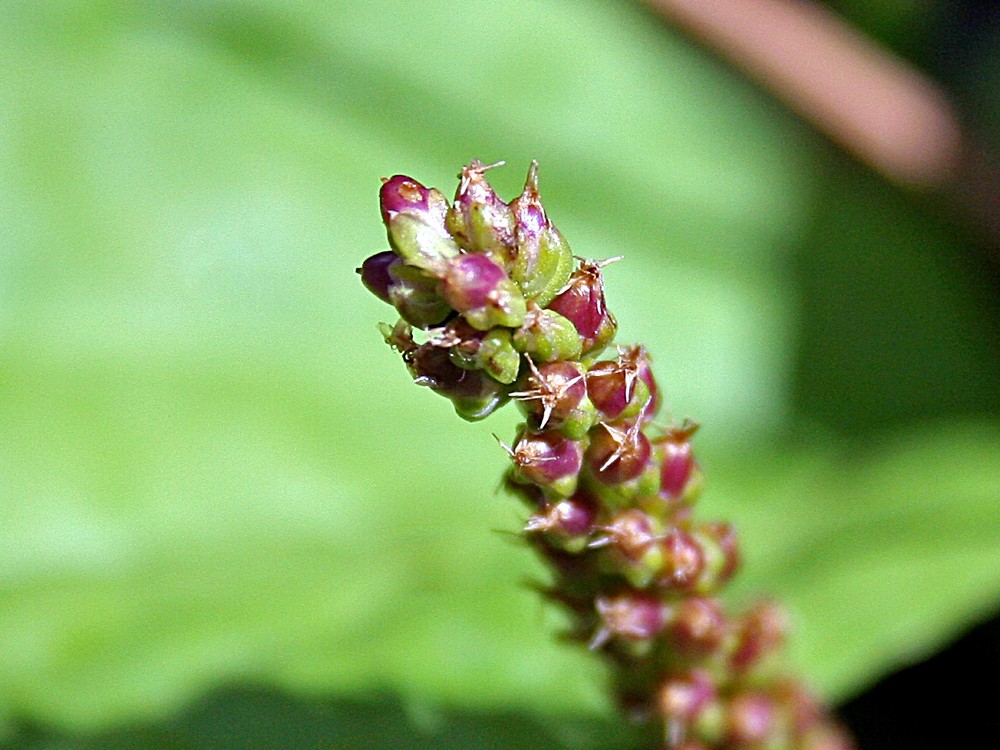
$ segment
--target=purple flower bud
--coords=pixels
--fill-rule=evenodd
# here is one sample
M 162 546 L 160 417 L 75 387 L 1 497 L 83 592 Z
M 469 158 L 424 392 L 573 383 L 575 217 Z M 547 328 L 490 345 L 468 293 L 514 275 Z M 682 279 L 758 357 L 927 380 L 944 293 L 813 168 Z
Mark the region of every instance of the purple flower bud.
M 591 442 L 587 452 L 587 463 L 594 477 L 604 485 L 617 485 L 637 478 L 645 471 L 649 463 L 651 448 L 649 441 L 639 428 L 638 423 L 624 427 L 603 423 L 591 431 Z
M 445 227 L 444 218 L 448 208 L 447 201 L 439 191 L 427 188 L 411 178 L 401 175 L 384 180 L 380 193 L 381 212 L 387 229 L 389 242 L 393 249 L 407 264 L 435 274 L 440 273 L 443 264 L 446 260 L 459 254 L 459 249 Z
M 729 701 L 726 712 L 727 740 L 733 747 L 760 747 L 765 745 L 777 728 L 775 705 L 772 699 L 763 692 L 747 692 L 735 695 Z
M 662 446 L 662 456 L 660 480 L 660 496 L 669 503 L 674 503 L 682 497 L 696 465 L 692 453 L 691 445 L 686 436 L 680 436 L 673 432 L 655 441 L 657 445 Z
M 576 553 L 584 549 L 594 528 L 598 511 L 595 501 L 586 493 L 578 491 L 573 496 L 548 504 L 530 517 L 525 526 L 525 532 L 543 532 L 555 541 L 560 548 Z
M 775 651 L 784 642 L 788 629 L 788 616 L 781 608 L 770 602 L 762 602 L 753 607 L 740 618 L 737 624 L 737 635 L 730 661 L 737 670 L 747 670 Z
M 595 407 L 606 419 L 611 421 L 638 416 L 652 402 L 653 398 L 646 381 L 641 375 L 644 370 L 648 371 L 647 356 L 643 347 L 630 347 L 615 360 L 598 362 L 590 368 L 587 377 L 588 393 Z
M 384 251 L 371 256 L 365 260 L 360 268 L 356 269 L 365 287 L 379 298 L 385 302 L 389 302 L 389 286 L 393 280 L 388 269 L 391 264 L 399 262 L 399 258 L 393 251 Z
M 631 640 L 645 640 L 655 637 L 663 628 L 665 621 L 663 603 L 654 597 L 641 593 L 629 591 L 613 597 L 602 596 L 595 599 L 595 606 L 604 626 L 592 645 L 598 645 L 607 637 L 619 637 Z
M 660 542 L 660 546 L 663 553 L 663 565 L 658 581 L 661 586 L 680 589 L 687 589 L 695 584 L 704 566 L 704 555 L 701 547 L 693 537 L 680 529 L 674 528 L 664 536 Z
M 452 362 L 446 349 L 427 343 L 404 352 L 404 359 L 416 383 L 430 388 L 451 400 L 459 416 L 470 421 L 482 419 L 494 411 L 506 401 L 506 393 L 502 385 L 482 372 L 466 370 L 458 367 Z
M 536 429 L 558 428 L 569 438 L 578 440 L 583 438 L 593 425 L 597 415 L 587 396 L 584 373 L 581 365 L 569 361 L 550 362 L 537 367 L 529 357 L 528 362 L 531 369 L 525 380 L 525 390 L 511 393 Z
M 446 222 L 448 228 L 460 247 L 471 253 L 485 253 L 507 270 L 514 255 L 514 218 L 510 207 L 498 197 L 484 175 L 487 170 L 503 164 L 483 165 L 479 160 L 474 160 L 463 168 L 452 208 L 448 211 Z
M 504 270 L 486 256 L 470 254 L 464 254 L 455 258 L 449 265 L 446 275 L 442 281 L 442 294 L 452 307 L 460 312 L 486 306 L 490 301 L 490 296 L 507 276 Z
M 705 669 L 695 669 L 688 673 L 668 678 L 661 687 L 659 693 L 659 709 L 663 717 L 669 721 L 676 722 L 685 727 L 694 721 L 700 712 L 716 699 L 716 691 L 710 674 Z
M 617 324 L 613 316 L 606 307 L 601 270 L 597 263 L 583 262 L 578 270 L 572 274 L 566 287 L 549 303 L 548 308 L 557 311 L 572 322 L 583 339 L 583 354 L 594 354 L 604 348 L 613 338 L 617 329 Z
M 525 302 L 517 287 L 509 279 L 505 271 L 487 256 L 475 254 L 463 254 L 449 260 L 440 285 L 440 293 L 452 308 L 465 316 L 470 325 L 481 330 L 487 330 L 495 326 L 518 327 L 523 323 L 526 311 Z
M 668 629 L 672 645 L 680 651 L 688 655 L 703 655 L 711 653 L 721 645 L 727 633 L 727 622 L 721 606 L 716 600 L 699 597 L 686 597 L 677 604 L 670 622 Z
M 394 217 L 400 214 L 409 214 L 421 218 L 425 223 L 439 231 L 444 237 L 447 233 L 445 226 L 445 218 L 448 208 L 447 199 L 437 189 L 427 188 L 413 178 L 403 175 L 397 175 L 384 180 L 380 192 L 380 206 L 383 221 L 388 229 Z
M 523 430 L 511 453 L 519 478 L 536 485 L 553 490 L 558 495 L 567 496 L 572 495 L 576 488 L 577 478 L 582 464 L 583 452 L 581 443 L 568 439 L 558 430 L 548 430 L 537 433 Z

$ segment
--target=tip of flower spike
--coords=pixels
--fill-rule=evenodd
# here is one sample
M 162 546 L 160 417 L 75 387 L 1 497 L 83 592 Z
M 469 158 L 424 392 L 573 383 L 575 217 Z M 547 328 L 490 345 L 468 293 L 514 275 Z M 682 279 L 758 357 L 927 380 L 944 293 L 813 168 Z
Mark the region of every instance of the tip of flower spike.
M 428 199 L 430 191 L 419 182 L 405 175 L 395 175 L 390 178 L 382 178 L 382 185 L 380 191 L 380 204 L 383 221 L 388 224 L 394 214 L 407 211 L 426 211 L 429 207 Z

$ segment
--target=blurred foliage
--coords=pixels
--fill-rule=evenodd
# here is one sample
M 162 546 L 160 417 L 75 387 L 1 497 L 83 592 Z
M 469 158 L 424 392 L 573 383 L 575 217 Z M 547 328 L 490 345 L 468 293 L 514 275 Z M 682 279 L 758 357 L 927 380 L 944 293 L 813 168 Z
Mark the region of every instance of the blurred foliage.
M 580 256 L 627 258 L 608 270 L 608 293 L 625 341 L 644 341 L 653 353 L 673 413 L 705 423 L 698 443 L 710 478 L 702 515 L 732 518 L 743 532 L 749 564 L 733 599 L 768 590 L 787 600 L 799 624 L 795 660 L 830 698 L 848 695 L 895 665 L 925 653 L 998 603 L 1000 506 L 997 293 L 957 229 L 851 164 L 763 96 L 636 6 L 588 0 L 521 0 L 511 3 L 356 1 L 10 2 L 0 8 L 0 505 L 0 728 L 20 728 L 24 748 L 123 747 L 239 747 L 246 713 L 287 716 L 286 727 L 262 729 L 256 747 L 314 746 L 346 721 L 350 747 L 428 746 L 422 722 L 458 716 L 433 747 L 534 747 L 551 725 L 549 746 L 598 747 L 611 735 L 598 664 L 552 638 L 559 621 L 521 582 L 544 576 L 528 553 L 495 530 L 516 530 L 521 509 L 495 489 L 505 459 L 490 435 L 510 436 L 517 415 L 499 414 L 486 425 L 461 424 L 443 401 L 415 388 L 374 328 L 388 310 L 361 288 L 352 269 L 385 243 L 377 212 L 378 177 L 403 171 L 450 193 L 458 166 L 473 157 L 509 160 L 495 180 L 506 196 L 517 190 L 530 158 L 540 160 L 545 204 Z M 166 718 L 215 687 L 262 684 L 274 693 L 216 695 L 177 719 Z M 231 745 L 211 744 L 214 720 L 236 722 Z M 334 696 L 318 710 L 309 696 Z

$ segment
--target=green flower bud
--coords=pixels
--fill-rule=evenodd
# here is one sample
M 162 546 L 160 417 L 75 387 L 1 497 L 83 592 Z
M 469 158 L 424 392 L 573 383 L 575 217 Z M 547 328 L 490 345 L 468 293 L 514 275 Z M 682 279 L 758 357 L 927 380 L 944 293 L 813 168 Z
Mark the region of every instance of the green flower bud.
M 429 189 L 413 179 L 404 175 L 396 175 L 384 180 L 380 193 L 380 202 L 383 221 L 386 227 L 390 244 L 396 253 L 409 264 L 433 272 L 439 269 L 444 260 L 458 254 L 459 249 L 445 227 L 445 217 L 448 207 L 446 198 L 437 189 Z
M 517 350 L 528 355 L 537 362 L 551 362 L 561 360 L 573 360 L 580 356 L 581 348 L 581 339 L 572 323 L 554 311 L 540 308 L 533 301 L 528 307 L 523 323 L 513 336 L 514 345 Z
M 521 357 L 513 347 L 510 329 L 496 327 L 487 332 L 477 331 L 461 318 L 449 326 L 443 337 L 445 342 L 453 341 L 449 351 L 452 362 L 463 369 L 484 371 L 500 383 L 509 384 L 516 380 L 519 373 Z
M 522 194 L 510 204 L 515 219 L 514 234 L 516 245 L 516 253 L 510 275 L 519 285 L 524 296 L 542 307 L 548 305 L 565 286 L 573 269 L 573 256 L 569 245 L 547 217 L 539 197 L 537 185 L 538 162 L 532 161 Z
M 470 253 L 484 253 L 508 271 L 514 252 L 514 216 L 509 206 L 498 197 L 483 174 L 488 170 L 504 163 L 485 165 L 474 159 L 469 165 L 463 167 L 453 205 L 448 212 L 445 220 L 447 229 L 462 248 Z
M 452 309 L 437 291 L 438 283 L 436 278 L 415 267 L 397 263 L 388 270 L 392 280 L 388 287 L 389 302 L 393 305 L 404 320 L 418 328 L 425 329 L 441 324 L 452 313 Z
M 461 250 L 450 237 L 441 235 L 434 227 L 418 217 L 408 213 L 401 213 L 393 216 L 388 225 L 390 243 L 394 250 L 407 264 L 438 275 L 442 274 L 446 261 L 459 255 Z

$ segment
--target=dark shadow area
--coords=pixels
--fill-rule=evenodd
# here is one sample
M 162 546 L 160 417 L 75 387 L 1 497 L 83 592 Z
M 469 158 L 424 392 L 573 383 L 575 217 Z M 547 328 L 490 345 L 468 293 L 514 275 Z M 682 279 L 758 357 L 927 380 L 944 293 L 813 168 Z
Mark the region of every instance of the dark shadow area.
M 166 721 L 115 729 L 95 735 L 71 735 L 52 728 L 23 723 L 3 750 L 530 750 L 638 750 L 656 745 L 654 740 L 615 722 L 585 718 L 541 719 L 512 711 L 488 713 L 444 709 L 417 721 L 400 698 L 384 694 L 367 698 L 312 698 L 295 696 L 272 687 L 246 685 L 223 688 L 209 694 Z
M 996 675 L 1000 669 L 1000 615 L 974 628 L 948 648 L 925 661 L 895 673 L 842 707 L 841 716 L 851 727 L 862 750 L 916 750 L 960 747 L 964 750 L 995 750 L 1000 740 L 1000 713 L 997 709 Z
M 1000 267 L 939 211 L 877 177 L 866 169 L 831 150 L 808 234 L 796 252 L 793 271 L 799 294 L 799 333 L 795 369 L 794 398 L 799 420 L 850 438 L 865 438 L 913 425 L 951 419 L 994 417 L 1000 413 Z

